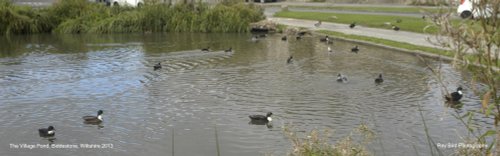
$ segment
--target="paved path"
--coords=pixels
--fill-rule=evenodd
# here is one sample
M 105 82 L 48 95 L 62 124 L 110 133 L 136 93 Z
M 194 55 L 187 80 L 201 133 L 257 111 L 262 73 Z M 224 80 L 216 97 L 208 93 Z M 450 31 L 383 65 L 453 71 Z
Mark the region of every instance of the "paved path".
M 442 47 L 434 45 L 427 40 L 431 39 L 432 42 L 436 41 L 432 35 L 429 35 L 404 31 L 396 31 L 387 29 L 369 28 L 370 27 L 357 26 L 352 29 L 346 24 L 323 22 L 321 26 L 317 28 L 313 25 L 318 22 L 317 21 L 297 19 L 287 18 L 283 18 L 273 17 L 274 13 L 276 13 L 280 9 L 272 8 L 266 8 L 264 14 L 266 15 L 267 19 L 275 22 L 281 24 L 292 26 L 308 28 L 312 30 L 326 30 L 340 32 L 346 34 L 365 36 L 378 38 L 390 40 L 407 43 L 415 45 L 430 47 L 436 48 L 443 49 Z
M 305 20 L 288 18 L 284 18 L 270 17 L 271 13 L 266 13 L 268 19 L 277 23 L 291 26 L 302 27 L 308 28 L 312 30 L 326 30 L 340 32 L 346 34 L 365 36 L 378 38 L 390 40 L 412 44 L 422 46 L 437 48 L 443 49 L 442 47 L 434 45 L 427 40 L 429 39 L 433 39 L 433 36 L 424 34 L 402 31 L 396 31 L 387 29 L 367 28 L 369 27 L 357 26 L 352 29 L 346 24 L 323 22 L 321 26 L 317 28 L 313 25 L 318 21 Z

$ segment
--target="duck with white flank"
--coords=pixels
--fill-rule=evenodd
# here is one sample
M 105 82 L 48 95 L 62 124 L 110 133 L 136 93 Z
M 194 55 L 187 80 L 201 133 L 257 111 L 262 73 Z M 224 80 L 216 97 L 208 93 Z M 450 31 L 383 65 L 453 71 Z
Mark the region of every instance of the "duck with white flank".
M 160 61 L 158 64 L 154 65 L 154 70 L 157 70 L 162 68 Z
M 375 83 L 377 83 L 378 84 L 383 82 L 384 81 L 382 77 L 382 74 L 379 74 L 379 77 L 375 79 Z
M 458 87 L 456 92 L 454 92 L 449 95 L 445 96 L 445 99 L 448 101 L 453 102 L 457 102 L 461 99 L 463 95 L 462 91 L 462 87 Z
M 317 27 L 321 26 L 322 22 L 320 19 L 317 24 L 316 22 L 314 25 L 316 27 Z
M 327 34 L 324 38 L 320 38 L 320 42 L 325 42 L 329 41 L 329 37 Z
M 256 42 L 258 41 L 258 37 L 254 35 L 253 37 L 252 35 L 251 41 Z
M 337 82 L 347 82 L 347 77 L 346 76 L 339 73 L 337 77 Z
M 103 120 L 103 112 L 102 110 L 98 110 L 97 115 L 98 116 L 83 116 L 82 118 L 84 121 L 84 123 L 89 124 L 98 124 L 102 122 Z
M 359 51 L 359 49 L 357 45 L 355 47 L 351 48 L 351 52 L 358 53 Z
M 397 26 L 393 25 L 392 28 L 393 30 L 398 31 L 401 29 Z
M 42 128 L 38 129 L 38 130 L 40 137 L 53 137 L 55 134 L 55 130 L 53 126 L 49 126 L 48 128 Z
M 267 116 L 261 115 L 251 115 L 248 117 L 252 120 L 250 121 L 261 122 L 270 122 L 272 121 L 271 114 L 272 116 L 272 112 L 269 112 L 265 115 Z

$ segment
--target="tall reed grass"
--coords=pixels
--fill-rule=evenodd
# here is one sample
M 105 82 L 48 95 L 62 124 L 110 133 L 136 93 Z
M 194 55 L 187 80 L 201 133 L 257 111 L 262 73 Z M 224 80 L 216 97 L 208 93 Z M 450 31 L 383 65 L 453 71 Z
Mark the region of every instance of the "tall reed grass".
M 331 132 L 327 130 L 322 132 L 316 129 L 311 130 L 305 137 L 301 137 L 293 128 L 289 126 L 285 126 L 283 130 L 288 139 L 290 140 L 293 146 L 293 149 L 289 155 L 294 156 L 364 156 L 373 155 L 366 148 L 367 144 L 368 144 L 375 138 L 375 133 L 364 124 L 362 124 L 355 129 L 347 136 L 333 143 L 329 141 L 331 136 Z
M 210 5 L 202 3 L 190 4 L 180 4 L 172 5 L 160 3 L 150 3 L 138 8 L 126 7 L 108 7 L 102 4 L 89 2 L 86 0 L 64 0 L 58 1 L 49 7 L 36 9 L 28 6 L 20 6 L 14 5 L 8 0 L 0 0 L 0 33 L 5 35 L 12 34 L 55 33 L 118 33 L 141 32 L 245 32 L 249 31 L 249 23 L 255 22 L 264 19 L 263 10 L 258 6 L 239 3 L 223 3 L 215 5 Z

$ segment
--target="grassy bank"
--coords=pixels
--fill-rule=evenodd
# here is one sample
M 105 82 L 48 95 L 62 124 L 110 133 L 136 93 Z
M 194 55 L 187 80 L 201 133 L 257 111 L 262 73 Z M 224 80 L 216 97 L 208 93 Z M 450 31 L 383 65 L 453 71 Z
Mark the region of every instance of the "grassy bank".
M 355 6 L 327 6 L 329 5 L 323 6 L 308 6 L 292 5 L 287 6 L 290 8 L 297 8 L 314 9 L 318 9 L 347 11 L 351 11 L 372 12 L 376 12 L 397 13 L 427 13 L 425 12 L 435 13 L 439 12 L 439 8 L 433 8 L 417 7 L 411 6 L 413 7 L 375 7 Z M 270 6 L 277 7 L 281 7 L 281 5 L 267 5 Z
M 395 16 L 376 15 L 356 14 L 327 13 L 315 12 L 300 12 L 286 11 L 282 11 L 275 14 L 276 17 L 281 17 L 301 19 L 314 20 L 319 20 L 329 22 L 341 23 L 348 24 L 355 22 L 359 25 L 376 28 L 390 29 L 393 27 L 387 23 L 396 25 L 401 28 L 402 31 L 408 31 L 420 33 L 433 33 L 438 30 L 434 27 L 426 27 L 431 24 L 419 17 Z M 398 20 L 401 20 L 401 22 L 397 23 Z
M 326 35 L 333 36 L 343 38 L 356 40 L 365 41 L 377 44 L 393 47 L 405 49 L 413 51 L 420 51 L 433 54 L 449 57 L 454 57 L 454 53 L 450 51 L 435 48 L 422 46 L 414 45 L 413 44 L 384 39 L 372 37 L 362 36 L 356 35 L 346 34 L 339 32 L 323 30 L 319 30 L 318 32 L 324 34 L 328 34 Z M 474 60 L 477 60 L 477 56 L 473 55 L 468 55 L 463 58 L 470 62 L 477 62 Z M 500 64 L 500 60 L 495 60 L 496 64 Z M 497 66 L 497 68 L 500 68 L 500 66 Z
M 378 44 L 385 45 L 392 47 L 400 48 L 409 50 L 413 50 L 427 52 L 435 54 L 440 55 L 451 57 L 453 57 L 452 53 L 448 51 L 440 49 L 428 47 L 415 45 L 408 43 L 401 42 L 372 37 L 362 36 L 356 35 L 346 34 L 339 32 L 323 30 L 319 30 L 318 32 L 332 36 L 334 36 L 342 38 L 358 40 L 370 42 Z
M 0 34 L 22 34 L 45 33 L 113 33 L 136 32 L 245 32 L 249 31 L 249 23 L 258 21 L 264 19 L 263 11 L 259 6 L 240 4 L 230 4 L 226 3 L 213 6 L 200 3 L 194 5 L 184 4 L 173 5 L 161 4 L 147 4 L 140 8 L 120 7 L 108 7 L 101 4 L 88 2 L 87 0 L 69 0 L 59 1 L 51 6 L 46 8 L 35 9 L 27 6 L 19 6 L 11 4 L 8 0 L 0 0 Z

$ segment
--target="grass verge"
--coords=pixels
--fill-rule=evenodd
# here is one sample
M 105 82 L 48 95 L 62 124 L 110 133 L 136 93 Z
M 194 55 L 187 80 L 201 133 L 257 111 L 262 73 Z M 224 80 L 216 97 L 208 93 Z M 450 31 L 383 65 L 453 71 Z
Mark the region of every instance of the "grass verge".
M 440 8 L 418 7 L 409 7 L 411 6 L 405 7 L 376 7 L 356 6 L 308 6 L 292 5 L 287 6 L 290 8 L 294 8 L 315 9 L 335 10 L 346 11 L 351 11 L 372 12 L 376 12 L 397 13 L 423 13 L 427 12 L 431 13 L 435 13 L 439 12 Z M 270 6 L 275 7 L 281 7 L 281 5 L 267 5 L 268 8 Z
M 420 33 L 434 33 L 438 30 L 434 27 L 429 27 L 429 25 L 433 25 L 430 22 L 419 17 L 397 16 L 376 15 L 356 14 L 331 13 L 313 12 L 302 12 L 286 11 L 277 12 L 274 16 L 279 17 L 294 18 L 298 19 L 315 20 L 319 20 L 327 22 L 331 22 L 349 24 L 355 22 L 359 25 L 376 28 L 388 29 L 392 29 L 392 25 L 397 25 L 400 29 L 404 31 L 408 31 Z M 399 19 L 401 22 L 397 22 Z

